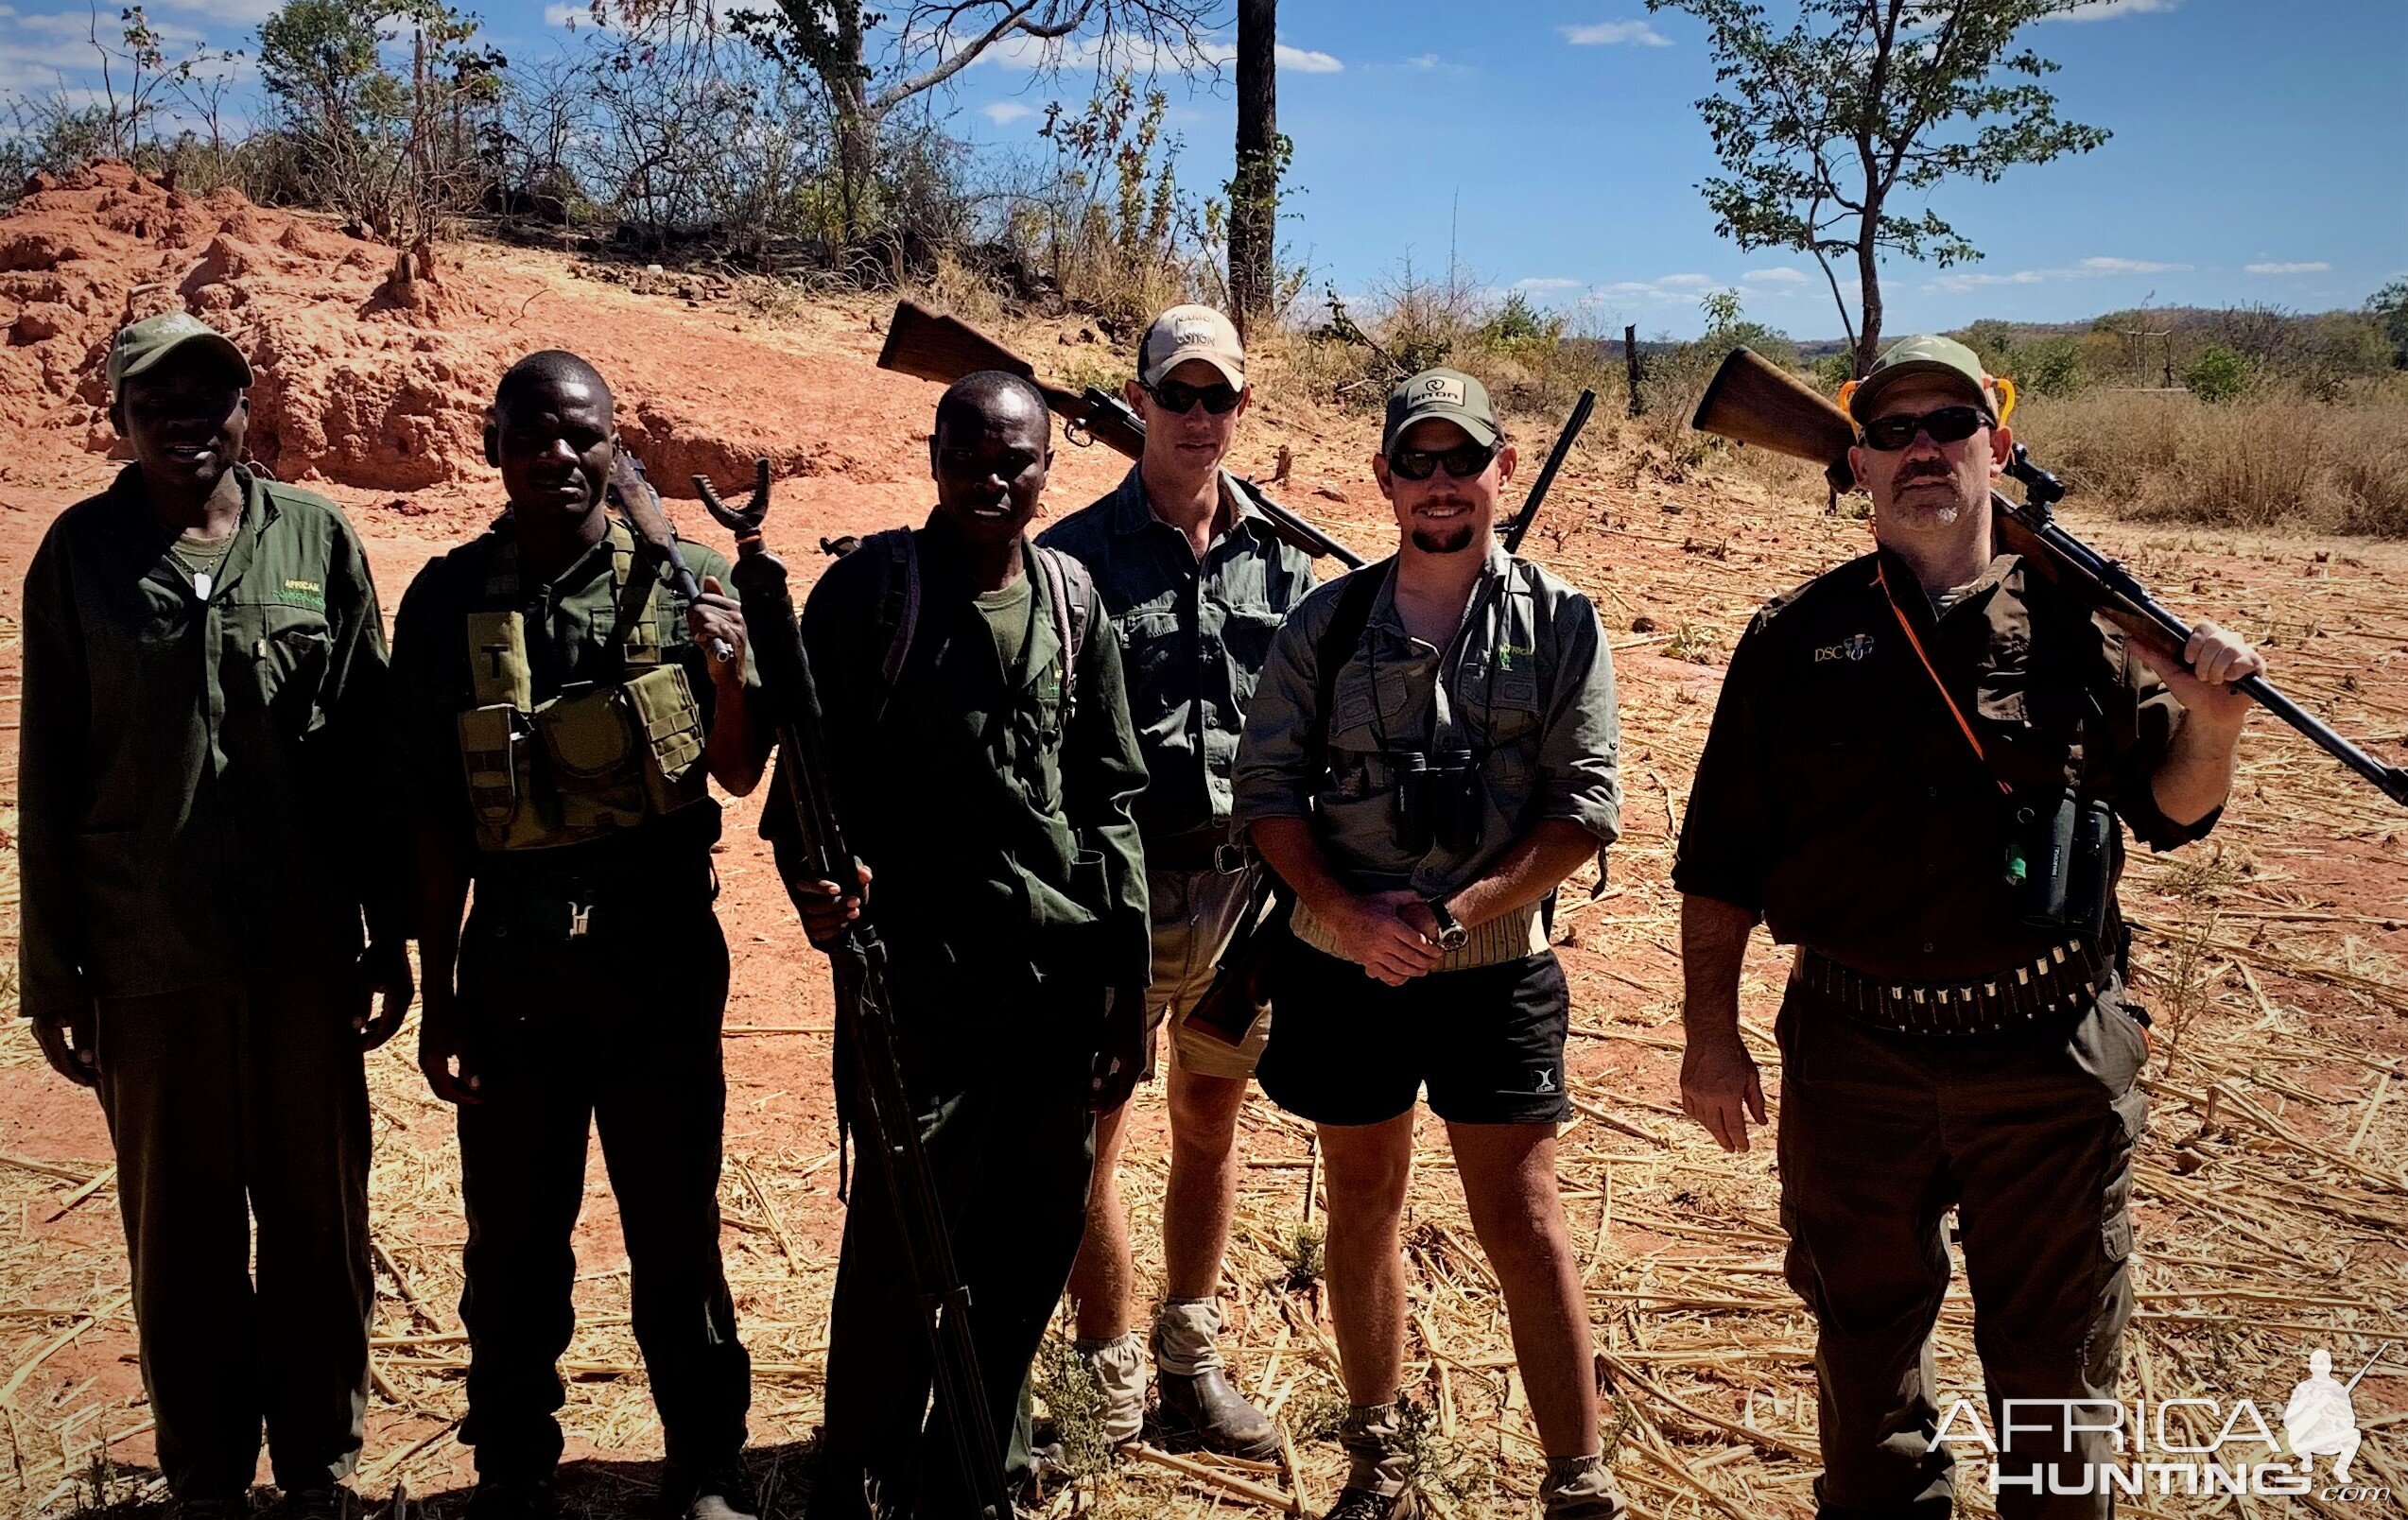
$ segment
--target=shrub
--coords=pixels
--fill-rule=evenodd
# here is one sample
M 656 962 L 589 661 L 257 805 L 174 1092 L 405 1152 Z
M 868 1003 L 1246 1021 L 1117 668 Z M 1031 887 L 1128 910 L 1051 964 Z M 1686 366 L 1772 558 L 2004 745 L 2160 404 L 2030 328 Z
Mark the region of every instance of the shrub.
M 2221 345 L 2211 345 L 2203 351 L 2185 371 L 2184 380 L 2191 391 L 2205 401 L 2219 403 L 2235 400 L 2251 389 L 2254 369 L 2245 355 Z
M 2083 363 L 2083 340 L 2070 336 L 2048 338 L 2015 351 L 2012 369 L 2008 371 L 2021 391 L 2043 396 L 2071 396 L 2083 389 L 2088 381 Z

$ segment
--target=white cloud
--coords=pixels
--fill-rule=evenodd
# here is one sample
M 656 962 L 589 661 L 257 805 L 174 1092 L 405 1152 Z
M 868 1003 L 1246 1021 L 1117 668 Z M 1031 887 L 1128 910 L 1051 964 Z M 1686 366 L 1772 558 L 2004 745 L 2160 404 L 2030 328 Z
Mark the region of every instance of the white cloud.
M 1585 283 L 1579 280 L 1560 277 L 1533 277 L 1516 281 L 1510 289 L 1527 294 L 1558 294 L 1565 291 L 1582 288 Z
M 994 101 L 979 108 L 978 113 L 996 126 L 1004 126 L 1038 114 L 1033 108 L 1015 101 Z
M 1279 68 L 1302 74 L 1333 74 L 1343 72 L 1345 66 L 1341 60 L 1325 52 L 1297 48 L 1284 43 L 1275 45 L 1275 61 Z
M 2052 21 L 2096 22 L 2130 15 L 2159 14 L 2170 12 L 2177 9 L 2182 0 L 2083 0 L 2070 9 L 2045 18 Z
M 1423 53 L 1406 60 L 1406 66 L 1420 71 L 1426 72 L 1434 70 L 1440 62 L 1439 55 L 1432 53 Z
M 164 5 L 168 9 L 191 13 L 210 21 L 233 24 L 247 27 L 251 26 L 266 19 L 279 8 L 281 0 L 153 0 L 154 4 Z
M 1575 46 L 1628 44 L 1652 47 L 1670 47 L 1672 42 L 1644 20 L 1568 26 L 1558 28 L 1568 43 Z
M 1924 285 L 1924 290 L 1957 293 L 1984 287 L 2027 285 L 2074 279 L 2180 272 L 2193 268 L 2190 264 L 2140 260 L 2111 256 L 2091 256 L 2070 268 L 2027 269 L 2006 273 L 1972 272 L 1944 275 Z
M 554 3 L 546 6 L 543 14 L 545 25 L 550 28 L 580 27 L 592 24 L 592 14 L 589 5 Z
M 1792 285 L 1810 283 L 1812 277 L 1803 270 L 1786 267 L 1776 267 L 1743 272 L 1742 283 L 1772 286 Z
M 2328 272 L 2330 268 L 2330 263 L 2325 261 L 2305 262 L 2269 262 L 2252 263 L 2244 266 L 2245 272 L 2255 275 L 2286 275 Z

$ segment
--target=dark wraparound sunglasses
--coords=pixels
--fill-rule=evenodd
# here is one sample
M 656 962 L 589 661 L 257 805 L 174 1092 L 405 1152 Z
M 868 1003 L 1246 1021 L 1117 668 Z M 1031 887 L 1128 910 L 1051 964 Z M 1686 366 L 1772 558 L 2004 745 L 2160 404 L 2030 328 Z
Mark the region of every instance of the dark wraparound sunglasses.
M 1499 445 L 1469 442 L 1445 451 L 1399 448 L 1389 456 L 1390 467 L 1397 475 L 1413 481 L 1427 480 L 1442 466 L 1452 479 L 1473 478 L 1482 473 L 1499 453 Z
M 1919 415 L 1893 415 L 1876 418 L 1865 423 L 1862 431 L 1864 444 L 1878 451 L 1892 452 L 1908 448 L 1918 432 L 1927 433 L 1935 443 L 1946 444 L 1964 440 L 1984 426 L 1992 425 L 1992 420 L 1984 409 L 1969 406 L 1951 406 Z
M 1185 415 L 1201 400 L 1208 413 L 1216 416 L 1226 415 L 1239 404 L 1241 392 L 1224 381 L 1217 381 L 1202 387 L 1175 380 L 1166 380 L 1154 386 L 1141 386 L 1159 406 L 1171 413 Z

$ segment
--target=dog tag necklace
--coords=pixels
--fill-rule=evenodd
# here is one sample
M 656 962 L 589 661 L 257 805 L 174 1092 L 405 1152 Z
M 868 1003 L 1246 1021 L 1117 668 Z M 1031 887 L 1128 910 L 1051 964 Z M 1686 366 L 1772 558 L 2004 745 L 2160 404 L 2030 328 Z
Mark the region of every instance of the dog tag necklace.
M 204 603 L 208 602 L 216 586 L 217 575 L 233 545 L 237 527 L 219 537 L 210 538 L 187 533 L 180 537 L 171 547 L 171 552 L 188 575 L 197 599 Z

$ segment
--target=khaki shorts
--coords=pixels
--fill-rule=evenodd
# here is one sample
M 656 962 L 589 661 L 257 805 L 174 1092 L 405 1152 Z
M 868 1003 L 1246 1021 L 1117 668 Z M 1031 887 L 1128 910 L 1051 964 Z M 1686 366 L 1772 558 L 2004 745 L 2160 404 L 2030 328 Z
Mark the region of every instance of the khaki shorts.
M 1217 960 L 1247 902 L 1254 876 L 1252 871 L 1227 875 L 1209 870 L 1193 872 L 1154 870 L 1147 873 L 1152 915 L 1152 983 L 1146 995 L 1150 1029 L 1147 1077 L 1154 1075 L 1155 1033 L 1169 1023 L 1171 1063 L 1199 1075 L 1243 1080 L 1251 1076 L 1270 1035 L 1271 1017 L 1258 1019 L 1242 1046 L 1236 1047 L 1185 1028 L 1185 1019 L 1212 985 Z

